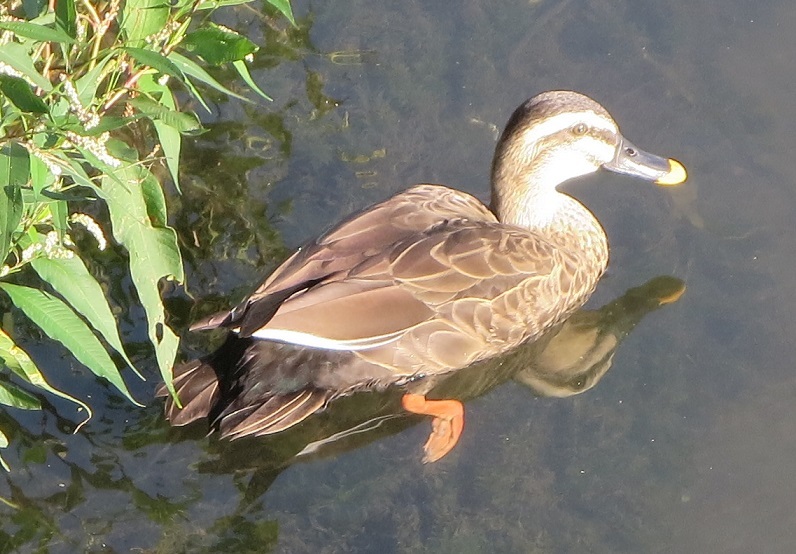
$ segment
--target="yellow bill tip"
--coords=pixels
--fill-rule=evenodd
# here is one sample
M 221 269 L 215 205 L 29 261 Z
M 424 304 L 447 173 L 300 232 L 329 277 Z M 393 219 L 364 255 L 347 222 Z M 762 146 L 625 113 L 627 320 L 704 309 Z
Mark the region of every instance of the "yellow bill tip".
M 669 165 L 669 172 L 654 182 L 659 185 L 666 186 L 676 186 L 686 181 L 687 177 L 687 171 L 681 163 L 673 159 L 668 159 Z

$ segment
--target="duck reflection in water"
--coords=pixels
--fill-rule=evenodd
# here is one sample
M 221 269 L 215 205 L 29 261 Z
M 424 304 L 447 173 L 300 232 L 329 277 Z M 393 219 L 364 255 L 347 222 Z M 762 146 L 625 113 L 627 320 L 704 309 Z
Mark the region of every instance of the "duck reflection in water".
M 610 114 L 596 101 L 573 91 L 550 91 L 532 98 L 515 110 L 496 146 L 492 169 L 492 200 L 490 209 L 469 194 L 438 185 L 417 185 L 349 218 L 304 247 L 276 269 L 254 293 L 233 310 L 208 317 L 192 329 L 227 329 L 230 336 L 217 352 L 174 368 L 174 386 L 181 405 L 162 387 L 157 394 L 166 397 L 166 415 L 172 425 L 183 425 L 205 418 L 228 439 L 273 434 L 290 428 L 338 399 L 359 391 L 401 388 L 403 409 L 432 416 L 432 432 L 424 447 L 426 463 L 438 460 L 454 447 L 463 429 L 463 405 L 452 398 L 429 399 L 428 395 L 446 376 L 532 343 L 577 311 L 587 301 L 608 264 L 608 242 L 600 223 L 579 201 L 557 189 L 562 182 L 603 169 L 666 185 L 683 183 L 687 175 L 681 163 L 644 152 L 625 139 Z M 481 366 L 482 379 L 493 381 L 496 368 Z

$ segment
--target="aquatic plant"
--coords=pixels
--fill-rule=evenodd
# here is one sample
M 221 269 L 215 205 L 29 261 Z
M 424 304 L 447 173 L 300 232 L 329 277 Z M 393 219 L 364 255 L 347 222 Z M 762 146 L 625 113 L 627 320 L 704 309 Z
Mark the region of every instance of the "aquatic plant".
M 122 364 L 141 378 L 124 347 L 112 305 L 95 271 L 111 238 L 126 251 L 128 273 L 146 317 L 147 334 L 163 379 L 169 384 L 179 339 L 167 323 L 160 287 L 163 280 L 183 281 L 183 265 L 175 231 L 169 226 L 162 177 L 168 177 L 179 191 L 180 153 L 183 138 L 204 132 L 196 113 L 181 107 L 180 99 L 192 100 L 209 110 L 205 97 L 210 92 L 245 99 L 212 76 L 205 66 L 231 66 L 252 91 L 269 99 L 253 81 L 246 64 L 259 47 L 239 32 L 211 22 L 210 15 L 220 8 L 241 4 L 250 0 L 126 0 L 30 0 L 0 4 L 0 289 L 6 298 L 51 339 L 62 343 L 75 359 L 135 403 L 119 368 Z M 32 357 L 18 345 L 16 311 L 5 312 L 0 330 L 0 405 L 30 410 L 41 409 L 41 399 L 29 391 L 38 389 L 74 402 L 87 415 L 77 428 L 91 418 L 91 408 L 82 400 L 51 385 Z M 289 0 L 266 0 L 276 12 L 295 24 Z M 8 438 L 0 428 L 0 448 L 8 446 Z

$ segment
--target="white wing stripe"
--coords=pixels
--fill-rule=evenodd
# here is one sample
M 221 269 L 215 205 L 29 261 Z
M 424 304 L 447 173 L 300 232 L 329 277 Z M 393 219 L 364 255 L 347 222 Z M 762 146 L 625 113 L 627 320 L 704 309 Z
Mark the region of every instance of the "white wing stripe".
M 297 331 L 278 329 L 260 329 L 250 336 L 259 339 L 270 340 L 314 348 L 341 351 L 355 351 L 366 350 L 382 346 L 394 341 L 400 336 L 400 332 L 382 336 L 351 340 L 336 340 Z

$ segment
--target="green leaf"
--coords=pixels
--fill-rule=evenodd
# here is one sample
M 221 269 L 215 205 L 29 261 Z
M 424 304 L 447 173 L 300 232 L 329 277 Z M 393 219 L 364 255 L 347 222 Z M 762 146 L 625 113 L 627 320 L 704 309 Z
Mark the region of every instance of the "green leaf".
M 128 365 L 139 377 L 143 378 L 126 355 L 116 326 L 116 322 L 100 285 L 90 273 L 81 259 L 76 256 L 72 258 L 60 259 L 36 258 L 31 263 L 33 268 L 43 280 L 50 284 L 56 292 L 64 298 L 76 312 L 82 315 L 123 358 Z
M 79 152 L 84 160 L 92 167 L 97 169 L 106 176 L 113 180 L 118 184 L 122 186 L 127 186 L 115 175 L 116 167 L 108 165 L 107 163 L 99 158 L 91 151 L 80 146 L 75 146 L 75 149 Z
M 158 227 L 167 227 L 167 208 L 164 195 L 163 190 L 159 183 L 154 179 L 146 179 L 141 184 L 141 190 L 153 226 Z
M 249 72 L 248 68 L 243 60 L 233 62 L 233 65 L 240 75 L 248 85 L 250 87 L 263 98 L 269 101 L 272 101 L 272 98 L 262 91 L 256 84 L 253 80 Z
M 155 199 L 146 197 L 144 191 L 152 191 L 158 184 L 154 176 L 142 165 L 132 164 L 115 170 L 116 176 L 129 185 L 125 187 L 116 185 L 107 175 L 103 178 L 103 188 L 107 196 L 107 202 L 110 213 L 114 237 L 130 252 L 130 267 L 132 279 L 146 313 L 150 340 L 154 346 L 159 367 L 165 381 L 170 384 L 171 370 L 179 342 L 178 336 L 165 324 L 165 314 L 158 284 L 162 278 L 173 279 L 182 282 L 185 277 L 175 232 L 172 228 L 153 225 L 152 219 L 159 223 L 160 217 L 152 218 L 148 205 Z M 123 146 L 116 143 L 110 143 L 116 151 Z M 113 152 L 123 158 L 130 153 Z
M 97 186 L 89 177 L 79 162 L 70 157 L 62 149 L 56 149 L 51 152 L 60 162 L 59 165 L 63 174 L 72 178 L 77 185 L 88 187 L 96 193 L 100 198 L 104 198 L 105 194 L 101 187 Z
M 59 236 L 62 240 L 64 232 L 67 231 L 68 205 L 64 200 L 51 202 L 49 205 L 53 220 L 53 225 L 59 233 Z
M 41 193 L 41 197 L 36 199 L 38 202 L 55 201 L 65 201 L 69 202 L 82 201 L 95 201 L 97 198 L 90 193 L 81 189 L 73 189 L 63 192 L 44 189 Z
M 5 365 L 19 377 L 34 386 L 56 396 L 67 400 L 76 404 L 85 410 L 88 416 L 84 423 L 91 417 L 91 410 L 85 403 L 53 387 L 48 383 L 39 369 L 25 351 L 14 343 L 13 339 L 0 328 L 0 358 Z
M 50 212 L 53 217 L 53 227 L 58 231 L 58 235 L 63 239 L 64 234 L 67 230 L 67 226 L 66 221 L 69 216 L 69 208 L 66 202 L 60 200 L 55 202 L 50 202 Z
M 172 92 L 168 87 L 157 82 L 150 76 L 146 76 L 138 82 L 141 90 L 151 95 L 160 97 L 160 104 L 156 104 L 159 108 L 167 111 L 169 118 L 156 117 L 152 119 L 165 159 L 167 167 L 177 190 L 180 191 L 179 178 L 179 162 L 181 147 L 181 134 L 184 130 L 171 124 L 172 114 L 189 115 L 176 111 L 176 104 Z M 201 124 L 194 115 L 190 114 L 194 119 L 196 126 L 192 131 L 202 130 Z M 165 210 L 162 221 L 160 225 L 165 227 Z M 162 189 L 157 186 L 158 191 Z
M 0 283 L 0 287 L 8 294 L 14 304 L 51 338 L 63 344 L 72 354 L 79 361 L 95 374 L 108 380 L 133 403 L 138 404 L 129 392 L 118 370 L 107 352 L 88 326 L 61 300 L 41 290 L 7 283 Z
M 77 27 L 76 26 L 76 12 L 74 0 L 56 0 L 55 9 L 56 21 L 56 25 L 66 33 L 70 37 L 74 39 L 76 36 Z
M 114 58 L 111 51 L 106 56 L 97 62 L 96 65 L 85 74 L 74 82 L 75 87 L 78 93 L 78 98 L 83 106 L 90 106 L 96 97 L 98 88 L 102 82 L 106 65 Z
M 142 46 L 146 38 L 163 30 L 167 23 L 170 9 L 168 0 L 126 0 L 121 15 L 121 28 L 128 42 L 136 46 Z
M 187 75 L 191 76 L 215 89 L 228 95 L 247 102 L 249 100 L 243 96 L 238 94 L 224 86 L 220 83 L 195 62 L 174 51 L 169 54 L 169 59 Z M 202 98 L 195 94 L 200 101 L 206 106 Z M 186 86 L 191 82 L 186 80 Z
M 47 92 L 53 90 L 50 82 L 37 72 L 34 63 L 27 50 L 23 45 L 13 42 L 3 44 L 0 50 L 0 61 L 12 67 L 37 86 Z
M 235 32 L 208 22 L 205 27 L 200 28 L 186 35 L 181 45 L 188 50 L 193 52 L 212 65 L 218 65 L 243 59 L 248 55 L 258 50 L 257 45 L 247 38 Z
M 154 121 L 160 121 L 183 134 L 192 135 L 197 135 L 202 129 L 201 124 L 196 116 L 190 113 L 176 111 L 162 104 L 153 101 L 147 98 L 139 97 L 128 101 L 129 104 Z M 149 87 L 148 92 L 156 90 L 154 87 Z M 175 105 L 172 100 L 170 105 Z M 161 91 L 164 89 L 157 89 Z
M 27 151 L 21 146 L 17 144 L 10 144 L 0 149 L 0 266 L 4 262 L 10 250 L 12 236 L 21 220 L 24 208 L 21 191 L 21 187 L 26 184 L 30 173 L 29 159 Z
M 43 161 L 38 156 L 30 156 L 30 171 L 31 185 L 37 199 L 43 190 L 51 186 L 55 181 L 55 177 Z
M 97 199 L 91 192 L 81 189 L 72 188 L 65 192 L 56 191 L 47 189 L 41 191 L 41 196 L 35 199 L 36 202 L 56 202 L 62 200 L 66 202 L 82 202 L 86 200 L 93 201 Z M 24 191 L 21 197 L 25 197 Z
M 68 43 L 70 44 L 75 42 L 74 38 L 69 36 L 61 27 L 55 29 L 45 26 L 28 22 L 2 21 L 0 24 L 0 29 L 9 30 L 21 37 L 29 38 L 37 41 L 48 42 Z
M 23 389 L 12 383 L 8 382 L 0 382 L 0 404 L 25 410 L 36 410 L 41 409 L 41 405 L 38 399 Z
M 0 75 L 0 91 L 18 108 L 23 112 L 44 114 L 48 112 L 48 107 L 34 92 L 31 87 L 24 79 L 8 75 Z
M 137 61 L 141 64 L 151 67 L 160 72 L 174 77 L 182 81 L 184 77 L 178 67 L 167 58 L 160 53 L 140 48 L 128 47 L 121 48 L 131 55 Z
M 292 10 L 289 0 L 267 0 L 269 4 L 276 8 L 282 14 L 296 27 L 296 24 Z

